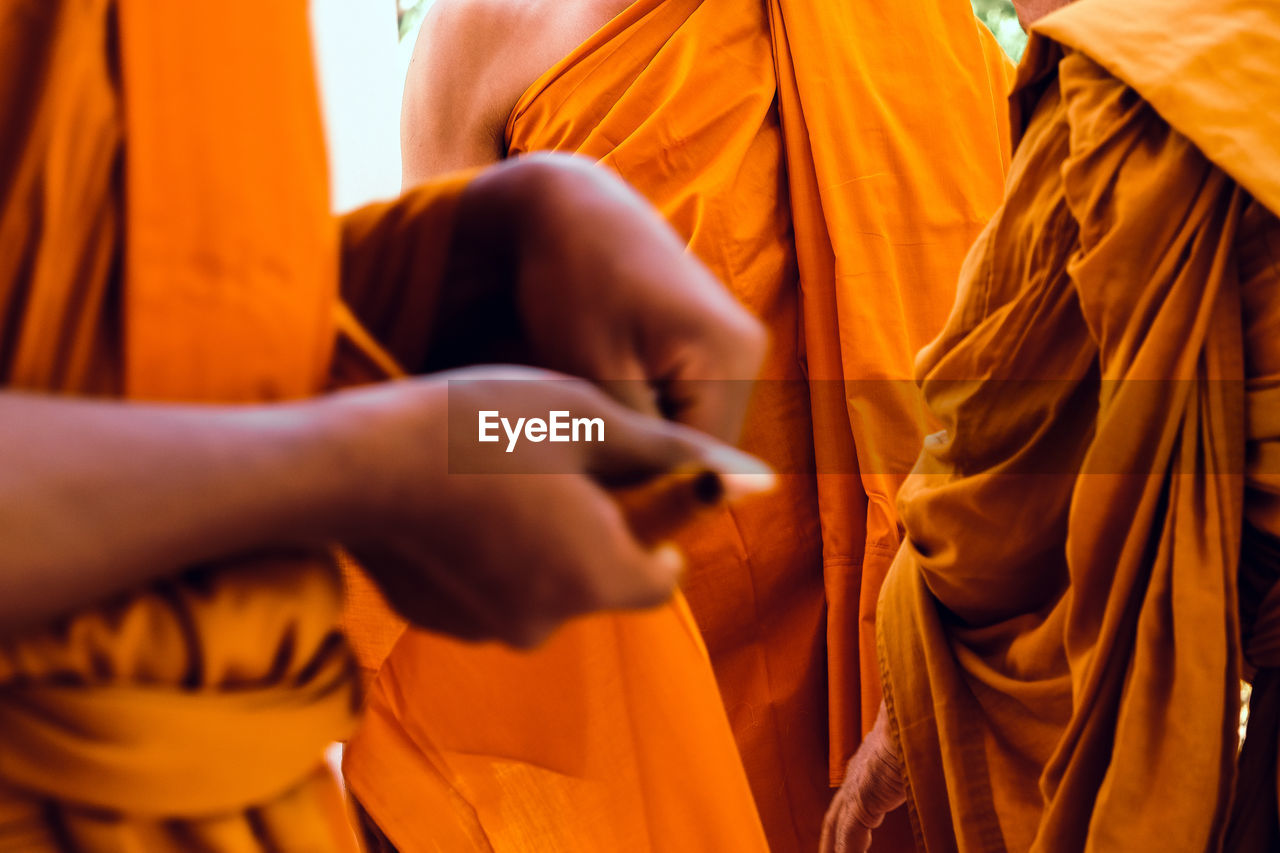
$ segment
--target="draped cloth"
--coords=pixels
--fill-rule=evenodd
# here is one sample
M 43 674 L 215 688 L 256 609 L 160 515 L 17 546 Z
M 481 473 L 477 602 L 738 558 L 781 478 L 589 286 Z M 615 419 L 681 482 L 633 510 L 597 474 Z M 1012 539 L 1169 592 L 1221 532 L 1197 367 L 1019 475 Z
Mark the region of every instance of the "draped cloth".
M 654 204 L 700 257 L 771 330 L 771 347 L 748 414 L 742 445 L 781 471 L 779 489 L 696 524 L 678 538 L 691 566 L 682 586 L 703 637 L 770 845 L 775 852 L 814 849 L 830 791 L 880 703 L 872 629 L 877 591 L 899 539 L 892 498 L 924 435 L 910 366 L 913 353 L 941 328 L 964 252 L 999 204 L 1007 139 L 1003 96 L 1013 68 L 963 0 L 835 4 L 750 0 L 638 0 L 542 75 L 518 100 L 505 129 L 510 154 L 550 149 L 582 153 L 614 169 Z M 658 630 L 655 617 L 610 617 L 572 626 L 543 650 L 521 657 L 396 630 L 356 579 L 348 612 L 371 672 L 391 653 L 372 687 L 369 722 L 347 751 L 348 784 L 390 840 L 404 851 L 443 849 L 449 806 L 424 806 L 418 789 L 432 777 L 493 849 L 746 849 L 716 838 L 711 822 L 754 823 L 749 806 L 705 781 L 722 740 L 692 733 L 709 729 L 714 687 L 688 688 L 678 715 L 655 708 L 676 676 L 705 666 L 694 636 L 620 646 L 616 637 Z M 703 812 L 696 828 L 667 821 L 651 805 L 671 798 Z M 630 705 L 614 704 L 614 684 L 627 686 Z M 665 630 L 688 630 L 688 623 L 667 614 Z M 588 774 L 620 761 L 603 779 Z
M 495 646 L 442 645 L 437 637 L 414 629 L 403 632 L 369 693 L 364 724 L 347 748 L 344 769 L 348 786 L 387 839 L 399 850 L 561 851 L 632 850 L 767 850 L 704 652 L 687 608 L 679 600 L 648 614 L 587 616 L 561 628 L 535 656 Z
M 1005 203 L 966 260 L 956 306 L 942 334 L 920 355 L 917 368 L 927 404 L 943 428 L 930 437 L 898 499 L 908 535 L 883 589 L 879 638 L 887 705 L 906 766 L 911 807 L 927 850 L 1216 850 L 1276 849 L 1276 580 L 1280 576 L 1277 460 L 1280 295 L 1280 121 L 1269 107 L 1280 60 L 1280 16 L 1273 4 L 1235 0 L 1081 0 L 1037 23 L 1012 99 L 1016 146 Z M 1258 669 L 1255 705 L 1239 771 L 1236 767 L 1239 678 Z
M 388 257 L 413 270 L 417 301 L 438 289 L 440 257 L 459 183 L 425 189 L 372 226 L 365 210 L 344 231 L 343 286 L 352 308 L 337 313 L 340 230 L 329 212 L 321 127 L 312 78 L 305 3 L 228 2 L 193 20 L 188 6 L 144 0 L 0 1 L 0 195 L 0 382 L 12 389 L 135 399 L 231 403 L 297 398 L 319 392 L 328 379 L 336 331 L 386 319 L 378 308 L 404 290 L 404 279 L 386 278 Z M 354 851 L 356 846 L 335 781 L 322 762 L 323 747 L 353 730 L 358 695 L 354 661 L 340 633 L 340 578 L 328 555 L 284 551 L 189 569 L 36 629 L 0 637 L 0 851 Z M 413 252 L 382 245 L 411 218 L 420 232 Z
M 1014 70 L 990 34 L 963 2 L 844 3 L 831 7 L 800 0 L 774 0 L 769 9 L 801 292 L 803 347 L 800 354 L 810 384 L 827 607 L 831 783 L 839 783 L 845 763 L 873 723 L 880 701 L 874 633 L 877 595 L 901 539 L 894 499 L 922 441 L 926 426 L 918 393 L 910 381 L 915 353 L 940 330 L 954 296 L 954 278 L 969 246 L 1000 203 L 1009 139 L 1003 100 Z

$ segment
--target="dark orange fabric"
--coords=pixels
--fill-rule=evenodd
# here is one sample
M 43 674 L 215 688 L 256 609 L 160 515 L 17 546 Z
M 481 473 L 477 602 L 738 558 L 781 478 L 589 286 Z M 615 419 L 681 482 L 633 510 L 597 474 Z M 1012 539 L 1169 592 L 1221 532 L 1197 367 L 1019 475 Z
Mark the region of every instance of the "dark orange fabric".
M 776 493 L 726 510 L 678 537 L 692 566 L 683 586 L 708 648 L 733 731 L 773 850 L 815 849 L 829 791 L 879 704 L 871 629 L 879 583 L 898 539 L 892 496 L 917 449 L 921 434 L 910 370 L 912 353 L 941 328 L 963 252 L 999 202 L 1007 135 L 1003 100 L 1011 66 L 963 0 L 893 4 L 766 3 L 759 0 L 639 0 L 548 71 L 521 97 L 506 126 L 510 154 L 549 149 L 578 152 L 609 165 L 657 206 L 706 264 L 770 327 L 772 345 L 742 443 L 783 473 Z M 374 717 L 388 715 L 382 756 L 357 740 L 347 754 L 350 782 L 383 829 L 407 851 L 431 848 L 433 814 L 415 806 L 415 790 L 430 781 L 434 759 L 394 755 L 439 730 L 444 709 L 419 695 L 445 690 L 461 705 L 498 703 L 465 665 L 532 698 L 499 706 L 468 723 L 445 717 L 450 736 L 466 744 L 485 726 L 529 733 L 530 746 L 512 735 L 500 756 L 553 755 L 541 742 L 549 728 L 578 730 L 582 737 L 619 737 L 578 726 L 577 698 L 552 687 L 555 660 L 575 675 L 590 663 L 603 684 L 616 678 L 597 651 L 561 644 L 526 659 L 502 658 L 427 637 L 406 638 L 394 651 L 373 692 Z M 509 781 L 505 794 L 524 803 L 520 814 L 482 814 L 491 839 L 549 822 L 580 800 L 544 803 L 549 813 L 538 817 L 534 798 Z M 455 786 L 484 785 L 495 770 L 448 756 Z M 621 789 L 612 807 L 622 829 L 639 803 L 667 793 Z M 661 845 L 657 849 L 701 849 L 694 836 L 674 836 Z M 615 665 L 635 673 L 651 671 L 651 662 L 618 658 Z M 568 755 L 613 747 L 555 741 Z M 537 703 L 541 729 L 523 722 L 526 702 Z M 640 731 L 656 753 L 667 735 Z M 609 801 L 594 793 L 587 814 Z
M 311 71 L 305 3 L 223 4 L 194 20 L 189 7 L 142 0 L 70 2 L 2 0 L 0 9 L 0 341 L 0 383 L 32 391 L 221 402 L 262 401 L 315 393 L 326 380 L 337 294 L 338 232 L 327 206 L 325 164 Z M 354 663 L 340 633 L 340 580 L 329 558 L 283 553 L 188 570 L 38 630 L 0 638 L 0 851 L 353 851 L 356 846 L 337 787 L 320 754 L 326 744 L 349 733 L 355 721 Z M 392 285 L 351 281 L 352 296 Z M 439 210 L 447 211 L 457 188 L 444 189 Z
M 965 262 L 957 304 L 944 332 L 920 356 L 918 369 L 926 399 L 944 429 L 930 438 L 899 498 L 908 536 L 885 585 L 879 634 L 887 702 L 908 773 L 911 802 L 928 851 L 1216 850 L 1223 844 L 1234 789 L 1248 794 L 1264 824 L 1243 822 L 1229 849 L 1274 849 L 1276 758 L 1269 669 L 1276 665 L 1277 495 L 1277 296 L 1280 285 L 1280 155 L 1276 119 L 1268 109 L 1280 46 L 1280 18 L 1270 3 L 1081 0 L 1037 24 L 1013 97 L 1017 143 L 1006 201 Z M 1262 755 L 1237 783 L 1236 752 L 1242 651 L 1262 677 Z

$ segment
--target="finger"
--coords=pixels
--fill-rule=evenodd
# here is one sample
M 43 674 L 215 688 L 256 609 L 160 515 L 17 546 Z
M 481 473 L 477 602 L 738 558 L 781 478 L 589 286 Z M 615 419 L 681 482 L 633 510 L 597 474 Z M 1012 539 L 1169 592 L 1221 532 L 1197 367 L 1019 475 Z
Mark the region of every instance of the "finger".
M 637 413 L 652 417 L 662 417 L 662 413 L 657 389 L 651 384 L 638 364 L 629 369 L 624 369 L 620 378 L 599 381 L 596 383 L 601 390 L 615 401 Z
M 562 610 L 538 595 L 520 595 L 523 585 L 482 572 L 462 555 L 441 558 L 448 550 L 437 553 L 414 542 L 400 541 L 392 545 L 369 543 L 352 549 L 358 561 L 376 577 L 387 601 L 399 614 L 416 626 L 469 642 L 497 640 L 520 649 L 533 648 L 545 640 L 565 618 Z M 487 565 L 492 563 L 485 555 L 477 553 L 476 558 Z
M 722 478 L 726 499 L 731 500 L 772 489 L 774 481 L 772 470 L 762 461 L 706 434 L 684 426 L 619 409 L 608 417 L 608 440 L 586 448 L 588 471 L 601 482 L 616 489 L 634 486 L 660 475 L 699 467 L 714 471 Z
M 737 441 L 747 409 L 753 384 L 749 379 L 725 378 L 709 379 L 686 376 L 667 381 L 659 385 L 660 403 L 664 417 L 710 434 L 725 441 Z
M 835 844 L 836 826 L 841 808 L 841 794 L 839 791 L 825 814 L 822 826 L 819 848 L 819 853 L 835 853 Z
M 673 332 L 677 343 L 668 339 L 664 346 L 668 357 L 660 376 L 659 389 L 664 416 L 709 433 L 729 442 L 736 441 L 746 413 L 753 387 L 764 361 L 768 340 L 764 327 L 707 273 L 708 287 L 701 317 L 686 318 L 691 322 Z
M 686 466 L 636 486 L 612 491 L 613 499 L 619 504 L 635 538 L 644 545 L 652 547 L 670 538 L 681 528 L 722 503 L 726 493 L 724 481 L 715 471 L 699 466 Z
M 846 853 L 848 847 L 846 842 L 849 826 L 848 808 L 841 810 L 841 812 L 837 817 L 835 828 L 833 834 L 834 838 L 833 853 Z
M 871 836 L 871 829 L 858 819 L 856 809 L 847 808 L 842 811 L 836 835 L 835 853 L 866 853 L 870 846 Z
M 655 606 L 669 599 L 683 568 L 683 558 L 672 548 L 650 549 L 634 537 L 619 506 L 599 484 L 582 475 L 548 475 L 523 478 L 501 484 L 510 508 L 501 536 L 491 535 L 471 547 L 469 560 L 475 576 L 493 575 L 487 582 L 510 621 L 530 630 L 531 641 L 568 618 L 602 609 L 635 609 Z M 520 566 L 514 597 L 508 590 L 512 562 Z
M 678 550 L 669 545 L 653 548 L 634 534 L 621 507 L 605 491 L 583 479 L 583 486 L 590 490 L 591 512 L 585 511 L 580 516 L 595 536 L 583 549 L 576 551 L 576 556 L 585 563 L 578 569 L 583 576 L 591 579 L 590 598 L 583 609 L 615 608 L 630 609 L 644 609 L 663 603 L 670 597 L 684 568 L 684 559 Z

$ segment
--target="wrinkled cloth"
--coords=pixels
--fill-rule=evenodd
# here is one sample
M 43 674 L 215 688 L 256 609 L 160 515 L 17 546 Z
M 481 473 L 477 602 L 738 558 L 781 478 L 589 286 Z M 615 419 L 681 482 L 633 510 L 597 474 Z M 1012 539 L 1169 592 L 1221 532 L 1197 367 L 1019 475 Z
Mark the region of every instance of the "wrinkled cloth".
M 0 8 L 0 311 L 0 382 L 9 389 L 108 397 L 227 403 L 268 401 L 312 395 L 328 384 L 339 315 L 348 330 L 394 331 L 377 307 L 407 285 L 385 277 L 396 222 L 410 217 L 429 233 L 446 234 L 457 182 L 426 189 L 372 226 L 363 210 L 342 231 L 329 212 L 325 156 L 313 81 L 305 3 L 225 3 L 194 19 L 188 6 L 142 0 L 3 0 Z M 280 552 L 192 568 L 36 629 L 0 638 L 0 851 L 355 851 L 356 845 L 337 784 L 321 758 L 324 747 L 353 731 L 359 698 L 355 662 L 340 633 L 341 585 L 333 560 L 326 554 Z M 427 294 L 438 288 L 439 271 L 419 261 L 415 286 Z M 338 311 L 340 244 L 350 307 Z M 417 253 L 439 252 L 439 245 L 424 238 Z
M 1036 24 L 1012 99 L 1016 144 L 1006 201 L 964 263 L 957 304 L 942 334 L 921 353 L 916 369 L 931 413 L 940 421 L 898 497 L 907 535 L 882 592 L 879 643 L 887 704 L 908 777 L 909 801 L 928 851 L 1220 850 L 1237 792 L 1263 809 L 1271 828 L 1237 815 L 1229 850 L 1274 849 L 1276 752 L 1271 669 L 1276 662 L 1277 474 L 1280 271 L 1280 125 L 1270 105 L 1280 65 L 1280 15 L 1272 4 L 1231 0 L 1080 0 Z M 1245 661 L 1263 670 L 1245 753 L 1270 742 L 1270 756 L 1236 771 L 1239 684 Z
M 549 69 L 519 98 L 504 131 L 510 155 L 550 149 L 580 153 L 608 165 L 648 198 L 740 300 L 769 326 L 772 344 L 748 414 L 742 445 L 782 472 L 776 493 L 728 508 L 677 537 L 691 566 L 682 586 L 705 643 L 770 846 L 777 853 L 815 849 L 830 791 L 880 704 L 872 628 L 879 585 L 899 541 L 893 499 L 923 437 L 917 391 L 910 381 L 913 353 L 940 330 L 964 253 L 999 203 L 1008 142 L 1004 98 L 1013 68 L 965 1 L 821 4 L 753 0 L 639 0 Z M 589 849 L 622 849 L 744 849 L 715 839 L 709 824 L 755 823 L 734 782 L 727 791 L 705 781 L 721 741 L 707 736 L 713 687 L 690 687 L 678 715 L 653 708 L 675 674 L 695 672 L 695 660 L 658 661 L 636 643 L 617 656 L 615 637 L 657 630 L 649 617 L 611 617 L 569 628 L 548 647 L 523 658 L 398 632 L 393 619 L 378 618 L 376 596 L 355 577 L 348 616 L 371 675 L 391 653 L 372 689 L 370 723 L 346 753 L 348 782 L 381 829 L 405 851 L 425 849 L 445 832 L 440 814 L 421 805 L 419 787 L 438 775 L 451 780 L 459 810 L 471 808 L 494 850 Z M 683 799 L 698 829 L 667 822 L 651 804 Z M 544 767 L 605 770 L 617 753 L 626 756 L 603 778 L 547 777 Z M 615 722 L 582 724 L 588 707 L 568 687 L 602 697 L 589 713 Z M 674 655 L 703 655 L 694 643 L 669 639 L 658 646 Z M 611 710 L 613 684 L 630 685 L 632 708 Z M 456 705 L 463 712 L 425 695 L 438 692 Z M 499 808 L 497 792 L 521 808 Z

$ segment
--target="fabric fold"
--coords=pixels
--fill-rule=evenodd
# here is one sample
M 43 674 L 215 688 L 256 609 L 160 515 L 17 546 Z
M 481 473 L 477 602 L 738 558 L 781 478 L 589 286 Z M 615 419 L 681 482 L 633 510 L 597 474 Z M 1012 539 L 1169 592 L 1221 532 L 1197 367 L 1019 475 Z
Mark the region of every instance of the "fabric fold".
M 209 816 L 233 811 L 249 803 L 269 802 L 310 774 L 334 734 L 350 728 L 353 699 L 341 681 L 304 690 L 287 687 L 199 692 L 129 686 L 28 686 L 7 688 L 0 704 L 0 722 L 8 741 L 0 759 L 0 778 L 25 791 L 91 808 L 164 819 Z
M 845 762 L 872 725 L 880 702 L 874 632 L 877 595 L 901 539 L 894 499 L 930 426 L 912 379 L 914 354 L 941 329 L 954 295 L 954 281 L 969 246 L 1000 203 L 1009 142 L 1007 117 L 1001 103 L 1011 66 L 967 4 L 927 2 L 822 6 L 800 0 L 771 0 L 769 9 L 800 283 L 804 362 L 810 387 L 826 586 L 831 782 L 839 783 Z
M 154 0 L 94 0 L 85 3 L 3 0 L 0 4 L 0 122 L 6 129 L 0 144 L 0 384 L 21 390 L 162 401 L 253 403 L 310 396 L 326 386 L 334 346 L 340 235 L 327 203 L 327 175 L 305 3 L 227 3 L 204 15 Z M 345 738 L 355 726 L 359 687 L 355 662 L 340 632 L 341 592 L 338 571 L 328 555 L 285 550 L 192 567 L 0 642 L 0 851 L 301 851 L 347 853 L 357 848 L 334 777 L 323 763 L 323 745 Z M 353 295 L 406 284 L 352 280 L 344 290 Z M 419 208 L 429 208 L 458 189 L 423 188 Z M 431 262 L 421 258 L 414 270 L 430 274 Z
M 1002 99 L 1013 68 L 964 0 L 836 4 L 757 0 L 637 0 L 540 75 L 518 99 L 504 127 L 509 155 L 552 149 L 579 153 L 615 171 L 655 205 L 697 255 L 769 328 L 772 343 L 744 425 L 743 446 L 781 472 L 778 491 L 714 514 L 677 537 L 691 566 L 682 587 L 703 639 L 663 640 L 664 665 L 610 636 L 656 636 L 655 617 L 596 620 L 530 656 L 510 658 L 410 632 L 400 637 L 372 688 L 372 722 L 348 752 L 347 774 L 357 795 L 392 841 L 422 850 L 434 830 L 404 779 L 469 792 L 495 849 L 525 849 L 521 843 L 586 844 L 555 824 L 576 803 L 584 839 L 599 810 L 612 809 L 620 827 L 634 828 L 632 810 L 644 807 L 649 821 L 639 849 L 731 849 L 713 838 L 726 825 L 754 823 L 750 803 L 714 793 L 713 773 L 737 796 L 739 775 L 718 736 L 691 741 L 691 732 L 726 714 L 772 850 L 814 849 L 831 791 L 880 702 L 872 632 L 879 586 L 899 539 L 893 498 L 926 430 L 911 370 L 913 352 L 940 329 L 964 251 L 999 203 L 1009 137 Z M 589 691 L 624 685 L 633 699 L 613 727 L 594 722 L 570 689 Z M 699 674 L 678 714 L 663 706 L 646 679 L 705 670 L 708 653 L 717 683 Z M 697 803 L 717 797 L 696 829 L 663 818 L 672 797 Z M 627 744 L 609 799 L 593 762 Z M 460 722 L 438 702 L 414 698 L 437 690 L 485 713 Z M 493 778 L 510 779 L 502 794 L 521 809 L 507 813 L 491 800 Z M 403 747 L 406 731 L 423 752 L 396 764 L 385 755 Z M 502 706 L 485 678 L 526 699 Z M 616 848 L 619 838 L 601 824 L 598 849 Z M 667 613 L 665 623 L 693 633 L 695 625 Z M 707 708 L 718 684 L 724 710 Z M 482 725 L 508 733 L 491 744 Z M 576 733 L 575 738 L 545 734 L 552 727 Z M 419 655 L 439 668 L 410 662 Z
M 1139 850 L 1158 838 L 1167 850 L 1220 850 L 1237 790 L 1276 820 L 1273 694 L 1270 669 L 1259 674 L 1260 735 L 1236 767 L 1243 635 L 1266 667 L 1274 569 L 1266 555 L 1276 533 L 1274 445 L 1280 426 L 1269 392 L 1280 365 L 1275 353 L 1278 224 L 1268 182 L 1279 154 L 1272 139 L 1243 155 L 1219 144 L 1220 132 L 1247 141 L 1271 119 L 1253 120 L 1270 85 L 1276 52 L 1253 49 L 1280 40 L 1280 20 L 1268 4 L 1079 1 L 1037 23 L 1013 96 L 1016 146 L 1005 203 L 966 260 L 957 303 L 943 333 L 923 351 L 916 367 L 929 408 L 945 427 L 923 452 L 899 497 L 908 537 L 886 582 L 879 639 L 888 704 L 910 779 L 910 800 L 927 850 Z M 1265 849 L 1266 835 L 1232 836 L 1231 849 Z M 1258 603 L 1242 608 L 1248 584 Z

